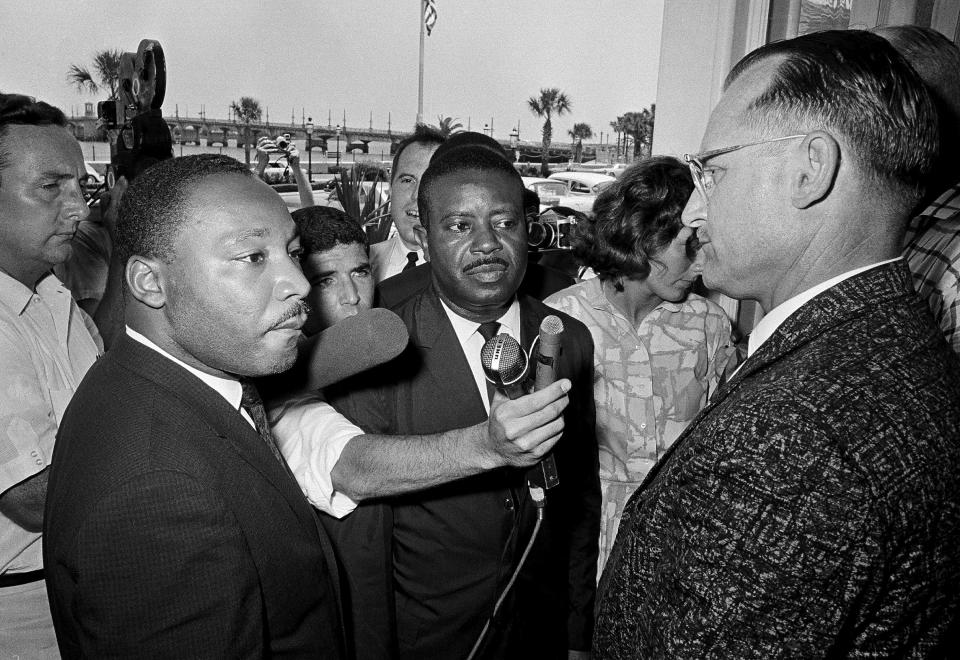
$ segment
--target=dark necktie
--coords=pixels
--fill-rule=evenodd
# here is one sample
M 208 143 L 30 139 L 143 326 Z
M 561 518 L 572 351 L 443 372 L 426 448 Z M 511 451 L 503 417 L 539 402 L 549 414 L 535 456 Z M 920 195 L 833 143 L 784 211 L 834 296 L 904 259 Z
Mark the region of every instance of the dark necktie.
M 486 343 L 488 341 L 497 335 L 500 328 L 500 323 L 496 321 L 489 321 L 479 324 L 478 332 L 483 338 Z M 492 401 L 496 388 L 493 383 L 485 379 L 488 396 L 488 402 L 492 402 Z
M 270 429 L 264 406 L 255 385 L 249 380 L 241 379 L 242 391 L 241 405 L 247 412 L 253 421 L 258 434 L 266 446 L 282 465 L 286 466 L 286 462 L 282 456 Z
M 407 253 L 406 257 L 408 262 L 403 266 L 402 271 L 406 271 L 415 267 L 417 263 L 418 259 L 418 254 L 415 250 Z

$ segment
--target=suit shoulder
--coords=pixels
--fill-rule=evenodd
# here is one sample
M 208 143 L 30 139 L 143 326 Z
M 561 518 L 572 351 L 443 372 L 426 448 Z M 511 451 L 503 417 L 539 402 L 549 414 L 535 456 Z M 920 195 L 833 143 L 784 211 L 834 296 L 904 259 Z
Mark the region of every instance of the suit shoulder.
M 559 317 L 563 323 L 564 333 L 580 337 L 584 337 L 592 343 L 591 335 L 584 324 L 566 312 L 546 304 L 534 298 L 528 296 L 524 296 L 524 303 L 529 306 L 526 308 L 531 311 L 540 321 L 547 316 L 552 315 Z

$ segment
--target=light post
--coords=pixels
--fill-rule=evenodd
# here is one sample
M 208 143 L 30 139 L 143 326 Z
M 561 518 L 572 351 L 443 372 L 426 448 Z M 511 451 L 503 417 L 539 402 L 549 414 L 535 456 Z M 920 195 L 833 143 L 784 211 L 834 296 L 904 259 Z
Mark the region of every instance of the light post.
M 336 129 L 336 165 L 339 172 L 340 158 L 340 144 L 341 126 L 337 124 Z
M 515 162 L 519 162 L 519 151 L 518 147 L 519 137 L 519 131 L 515 126 L 509 134 L 510 144 L 511 149 L 514 150 Z
M 483 133 L 486 135 L 492 135 L 492 132 L 489 125 L 485 123 L 483 129 Z
M 307 138 L 306 145 L 308 153 L 308 179 L 311 184 L 313 182 L 312 171 L 312 138 L 314 127 L 312 121 L 312 117 L 309 117 L 305 127 Z

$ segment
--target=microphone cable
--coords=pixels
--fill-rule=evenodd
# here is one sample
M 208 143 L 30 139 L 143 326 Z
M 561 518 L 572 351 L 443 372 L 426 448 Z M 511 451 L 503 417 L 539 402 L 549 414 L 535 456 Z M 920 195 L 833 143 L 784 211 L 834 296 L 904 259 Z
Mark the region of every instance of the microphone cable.
M 507 595 L 514 584 L 531 551 L 543 521 L 546 504 L 546 497 L 545 490 L 538 486 L 529 486 L 529 492 L 537 510 L 535 526 L 517 565 L 513 572 L 509 581 L 501 593 L 491 614 L 488 618 L 466 660 L 473 660 L 490 627 Z

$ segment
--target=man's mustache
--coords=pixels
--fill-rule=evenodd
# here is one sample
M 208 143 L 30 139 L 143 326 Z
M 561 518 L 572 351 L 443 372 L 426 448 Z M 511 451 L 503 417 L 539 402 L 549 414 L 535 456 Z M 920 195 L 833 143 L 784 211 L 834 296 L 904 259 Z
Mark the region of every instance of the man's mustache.
M 271 327 L 272 329 L 301 314 L 305 315 L 309 315 L 312 309 L 308 303 L 303 300 L 299 300 L 276 321 Z
M 505 268 L 509 268 L 510 264 L 502 258 L 498 257 L 484 257 L 486 258 L 481 258 L 463 267 L 462 272 L 466 273 L 474 269 L 487 265 L 501 265 Z

